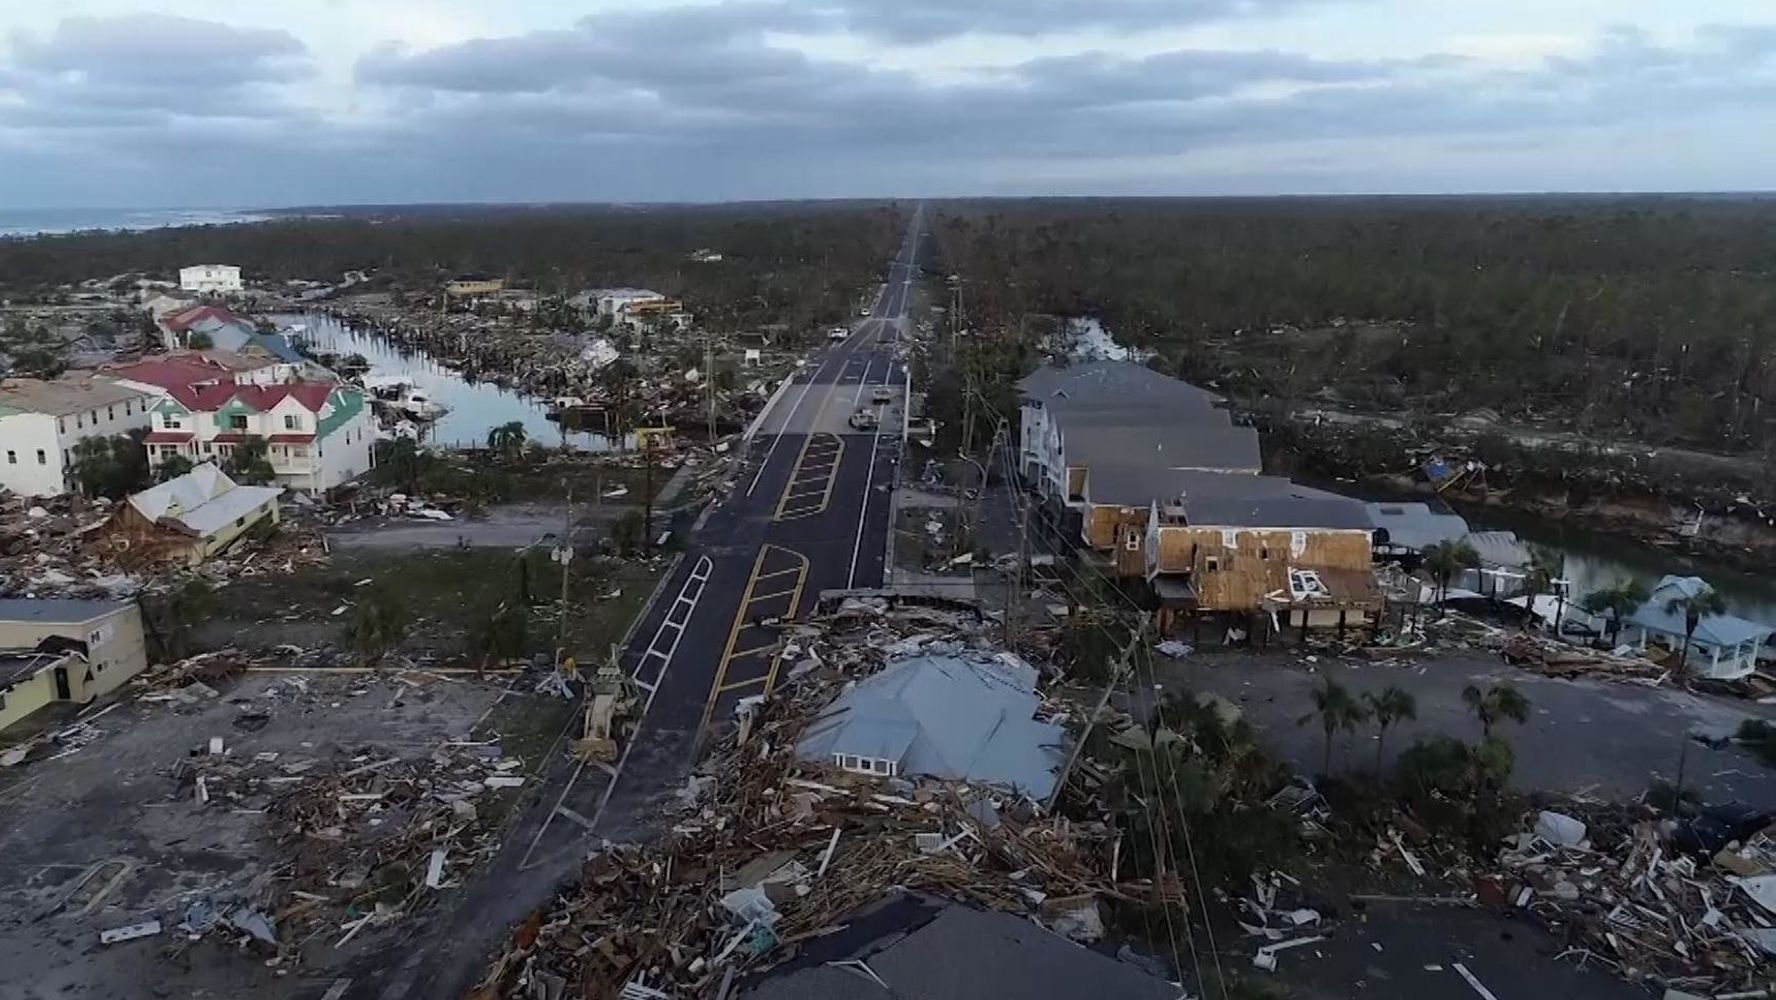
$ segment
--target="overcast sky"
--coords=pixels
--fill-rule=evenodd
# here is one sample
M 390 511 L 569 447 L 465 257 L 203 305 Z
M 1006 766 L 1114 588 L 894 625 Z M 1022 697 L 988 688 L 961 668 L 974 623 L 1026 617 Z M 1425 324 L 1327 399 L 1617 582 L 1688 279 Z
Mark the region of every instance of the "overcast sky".
M 592 0 L 63 0 L 0 3 L 0 207 L 243 206 L 422 201 L 701 200 L 808 197 L 1016 194 L 1184 194 L 1771 189 L 1776 173 L 1776 0 L 728 0 L 695 4 Z

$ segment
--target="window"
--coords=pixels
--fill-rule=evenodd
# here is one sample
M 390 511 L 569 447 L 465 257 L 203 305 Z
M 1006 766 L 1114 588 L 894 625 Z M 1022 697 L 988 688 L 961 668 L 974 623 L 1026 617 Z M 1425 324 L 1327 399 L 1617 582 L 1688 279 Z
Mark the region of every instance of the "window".
M 164 426 L 169 429 L 182 429 L 182 422 L 180 417 L 172 415 L 168 415 L 163 418 Z
M 84 427 L 84 415 L 76 413 L 76 419 L 77 429 L 80 429 Z
M 65 433 L 66 428 L 65 423 L 65 417 L 58 417 L 57 424 L 58 433 Z
M 229 417 L 229 425 L 233 430 L 247 430 L 247 417 L 243 414 L 236 414 Z
M 246 516 L 239 517 L 235 523 L 237 527 L 244 527 L 246 523 Z
M 1126 550 L 1132 552 L 1139 551 L 1140 547 L 1141 537 L 1138 533 L 1131 530 L 1127 533 L 1124 544 Z
M 125 409 L 126 417 L 132 415 L 133 401 L 129 400 L 126 400 Z
M 1268 546 L 1261 546 L 1259 552 L 1259 556 L 1261 560 L 1266 561 L 1269 559 L 1269 550 Z
M 204 442 L 202 445 L 202 449 L 205 454 L 211 454 L 213 450 L 211 442 Z
M 16 451 L 12 450 L 7 450 L 7 456 L 8 464 L 17 465 L 17 458 Z
M 1205 572 L 1218 572 L 1219 568 L 1219 558 L 1215 556 L 1210 556 L 1205 558 Z
M 299 429 L 300 425 L 299 418 L 293 414 L 288 414 L 284 416 L 284 427 L 288 430 L 294 430 Z
M 115 417 L 114 406 L 107 406 L 107 421 L 114 421 Z
M 87 642 L 89 646 L 96 646 L 102 644 L 105 637 L 105 632 L 101 629 L 90 632 L 88 638 Z
M 36 449 L 36 456 L 39 466 L 47 464 L 45 449 Z
M 1238 532 L 1234 530 L 1228 530 L 1225 529 L 1221 531 L 1222 547 L 1231 549 L 1237 548 L 1238 542 Z

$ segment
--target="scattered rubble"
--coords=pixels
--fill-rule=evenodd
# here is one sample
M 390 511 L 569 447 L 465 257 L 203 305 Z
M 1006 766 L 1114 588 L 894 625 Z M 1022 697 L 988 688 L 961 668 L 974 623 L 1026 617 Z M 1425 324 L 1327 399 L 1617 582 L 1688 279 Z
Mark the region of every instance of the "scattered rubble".
M 988 625 L 973 613 L 936 605 L 891 607 L 883 598 L 843 597 L 830 615 L 791 629 L 783 641 L 789 679 L 770 699 L 746 703 L 740 723 L 712 750 L 685 787 L 664 805 L 672 826 L 659 840 L 645 847 L 608 846 L 585 862 L 578 883 L 520 925 L 474 995 L 478 999 L 559 995 L 557 984 L 572 984 L 589 995 L 612 995 L 637 983 L 674 998 L 711 995 L 737 970 L 764 967 L 794 954 L 799 943 L 825 933 L 840 915 L 900 888 L 921 890 L 991 909 L 1021 913 L 1074 940 L 1095 941 L 1106 934 L 1100 902 L 1152 900 L 1156 888 L 1145 880 L 1120 882 L 1121 836 L 1113 822 L 1045 815 L 1039 804 L 992 787 L 861 775 L 801 761 L 794 750 L 804 728 L 848 681 L 895 656 L 986 647 Z

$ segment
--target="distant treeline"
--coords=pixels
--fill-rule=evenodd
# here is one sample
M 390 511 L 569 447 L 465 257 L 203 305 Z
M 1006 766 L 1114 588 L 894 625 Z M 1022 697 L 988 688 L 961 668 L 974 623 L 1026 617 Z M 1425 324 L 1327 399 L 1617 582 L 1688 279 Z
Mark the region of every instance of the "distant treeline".
M 1587 432 L 1732 451 L 1776 445 L 1776 199 L 1671 196 L 1638 198 L 1154 199 L 966 202 L 941 205 L 933 233 L 944 269 L 965 276 L 964 304 L 969 323 L 986 330 L 1029 329 L 1028 313 L 1097 316 L 1124 342 L 1156 348 L 1160 365 L 1197 379 L 1215 380 L 1246 400 L 1304 404 L 1316 397 L 1366 408 L 1454 414 L 1489 407 L 1510 420 L 1552 423 Z
M 337 217 L 290 217 L 260 224 L 167 229 L 133 233 L 88 233 L 0 243 L 0 293 L 15 299 L 52 299 L 60 287 L 135 271 L 173 278 L 181 265 L 216 262 L 241 265 L 249 281 L 300 279 L 336 281 L 348 270 L 367 270 L 410 291 L 434 289 L 453 274 L 488 273 L 547 294 L 570 295 L 590 287 L 625 285 L 648 287 L 682 298 L 701 320 L 719 330 L 770 323 L 821 324 L 849 314 L 863 285 L 879 280 L 903 233 L 906 214 L 885 203 L 810 203 L 630 208 L 598 206 L 490 207 L 425 206 L 413 209 L 343 210 Z M 692 262 L 688 255 L 702 248 L 724 255 L 719 263 Z

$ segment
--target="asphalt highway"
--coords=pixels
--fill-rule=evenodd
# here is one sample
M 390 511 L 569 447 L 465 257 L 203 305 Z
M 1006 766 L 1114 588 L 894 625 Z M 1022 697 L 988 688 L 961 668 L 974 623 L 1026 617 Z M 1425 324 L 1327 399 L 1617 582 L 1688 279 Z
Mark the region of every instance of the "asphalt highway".
M 655 813 L 655 803 L 675 792 L 711 729 L 729 722 L 739 699 L 772 691 L 784 668 L 777 643 L 784 624 L 808 613 L 823 590 L 882 585 L 889 530 L 890 495 L 901 454 L 907 373 L 898 353 L 916 278 L 917 217 L 882 286 L 847 338 L 809 360 L 762 415 L 737 474 L 734 493 L 711 509 L 693 530 L 686 553 L 623 655 L 647 700 L 640 730 L 614 769 L 585 766 L 563 788 L 557 808 L 534 837 L 530 860 L 582 848 L 590 837 L 619 840 L 637 836 Z M 878 416 L 876 427 L 858 430 L 850 419 L 861 408 Z
M 784 623 L 809 613 L 821 591 L 883 584 L 892 488 L 901 453 L 908 375 L 898 355 L 914 290 L 920 217 L 917 213 L 877 295 L 846 337 L 814 357 L 773 399 L 748 442 L 732 496 L 708 510 L 692 531 L 685 553 L 620 655 L 647 699 L 638 731 L 615 766 L 573 761 L 556 746 L 541 771 L 538 799 L 515 821 L 504 850 L 426 934 L 392 960 L 364 961 L 349 986 L 349 1000 L 423 1000 L 464 994 L 479 974 L 486 954 L 516 921 L 548 898 L 596 843 L 633 841 L 648 834 L 661 804 L 681 788 L 708 732 L 729 722 L 739 699 L 771 691 L 786 668 L 775 646 Z M 880 422 L 862 431 L 850 423 L 858 409 L 873 410 Z

